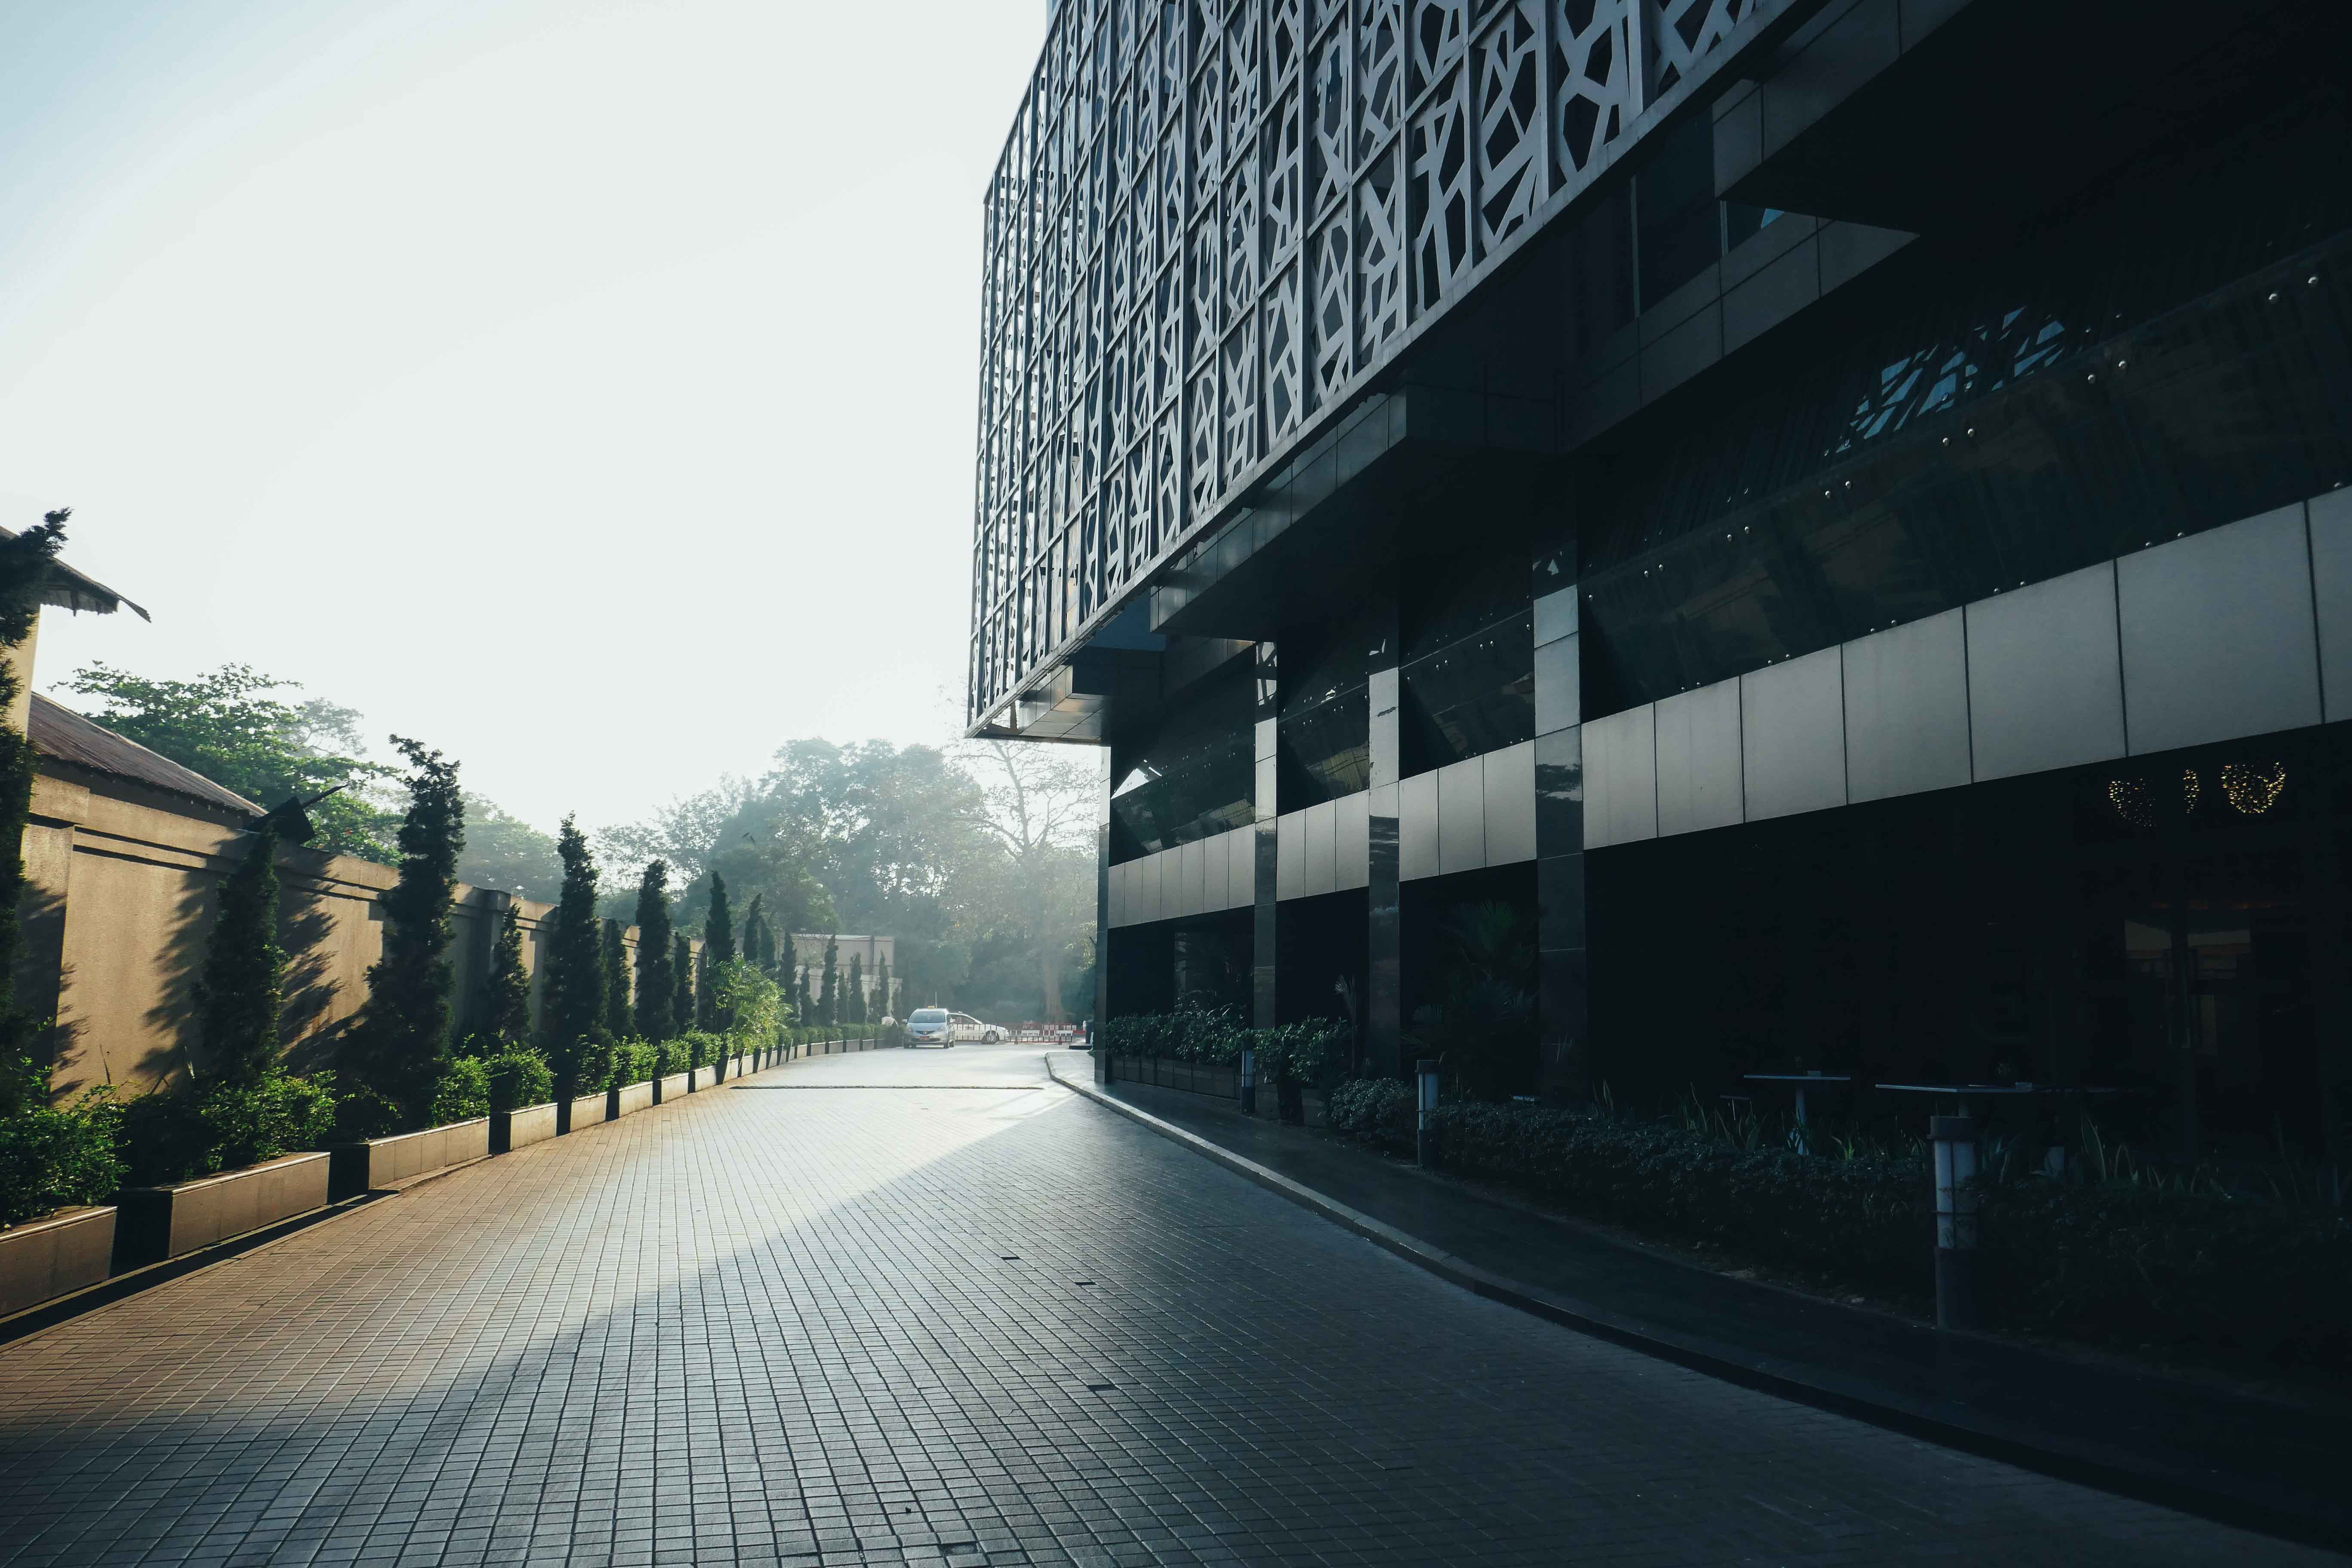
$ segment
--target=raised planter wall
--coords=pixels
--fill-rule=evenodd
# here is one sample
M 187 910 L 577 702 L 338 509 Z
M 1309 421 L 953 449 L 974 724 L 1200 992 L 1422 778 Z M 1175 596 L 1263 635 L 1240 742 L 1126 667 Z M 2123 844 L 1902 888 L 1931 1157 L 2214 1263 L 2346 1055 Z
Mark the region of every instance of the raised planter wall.
M 119 1196 L 114 1263 L 118 1271 L 175 1257 L 324 1206 L 329 1200 L 331 1157 L 326 1151 L 291 1154 L 254 1166 L 166 1186 L 125 1189 Z
M 65 1210 L 0 1231 L 0 1318 L 105 1279 L 110 1270 L 119 1212 L 111 1205 Z
M 602 1124 L 606 1119 L 608 1095 L 601 1092 L 562 1102 L 566 1110 L 561 1131 L 567 1133 L 579 1131 L 592 1126 Z
M 1183 1090 L 1237 1101 L 1239 1097 L 1239 1069 L 1234 1065 L 1187 1062 L 1173 1058 L 1119 1055 L 1111 1058 L 1112 1076 L 1115 1079 Z M 1259 1098 L 1271 1100 L 1272 1095 L 1263 1095 Z
M 653 1081 L 646 1080 L 610 1089 L 608 1097 L 607 1120 L 614 1120 L 649 1109 L 655 1103 Z
M 559 1105 L 551 1101 L 495 1113 L 489 1119 L 489 1145 L 492 1152 L 501 1153 L 556 1137 L 559 1124 Z
M 656 1081 L 655 1101 L 658 1104 L 683 1098 L 691 1091 L 691 1072 L 683 1072 L 670 1075 Z
M 337 1199 L 387 1187 L 394 1183 L 488 1156 L 491 1152 L 489 1118 L 485 1117 L 397 1135 L 332 1147 L 330 1194 Z

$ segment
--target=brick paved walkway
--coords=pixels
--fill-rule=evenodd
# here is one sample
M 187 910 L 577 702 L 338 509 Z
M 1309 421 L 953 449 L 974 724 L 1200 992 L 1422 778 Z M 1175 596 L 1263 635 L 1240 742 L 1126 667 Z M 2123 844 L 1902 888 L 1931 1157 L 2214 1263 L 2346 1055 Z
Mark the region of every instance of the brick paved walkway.
M 1450 1287 L 1101 1109 L 1042 1084 L 1035 1050 L 966 1048 L 824 1058 L 476 1166 L 0 1349 L 0 1562 L 788 1563 L 1890 1563 L 1932 1559 L 2051 1564 L 2341 1562 L 1913 1441 L 1732 1386 L 1549 1326 Z

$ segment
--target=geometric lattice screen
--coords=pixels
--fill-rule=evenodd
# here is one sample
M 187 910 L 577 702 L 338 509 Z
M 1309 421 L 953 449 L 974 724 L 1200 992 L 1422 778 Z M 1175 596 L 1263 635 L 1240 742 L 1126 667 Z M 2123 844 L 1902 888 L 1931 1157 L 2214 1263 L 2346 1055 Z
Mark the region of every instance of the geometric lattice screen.
M 1467 269 L 1508 247 L 1543 201 L 1570 188 L 1651 100 L 1685 78 L 1750 6 L 1742 0 L 1064 0 L 987 198 L 969 720 L 975 722 L 1290 445 L 1305 419 L 1382 365 L 1409 323 L 1449 302 Z

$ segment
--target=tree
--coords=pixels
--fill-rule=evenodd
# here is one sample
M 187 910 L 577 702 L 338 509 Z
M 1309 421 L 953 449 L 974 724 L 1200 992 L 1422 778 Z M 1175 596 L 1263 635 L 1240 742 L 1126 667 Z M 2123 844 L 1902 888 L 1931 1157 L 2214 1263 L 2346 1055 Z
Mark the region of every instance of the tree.
M 560 1095 L 574 1096 L 583 1062 L 596 1036 L 605 1003 L 601 960 L 601 932 L 595 910 L 598 874 L 589 846 L 572 816 L 566 816 L 557 840 L 564 873 L 548 956 L 551 973 L 543 1013 L 547 1054 L 557 1073 Z
M 0 723 L 0 1114 L 27 1109 L 4 1102 L 17 1098 L 12 1087 L 26 1076 L 12 1069 L 23 1059 L 29 1074 L 29 1049 L 38 1021 L 16 1003 L 16 974 L 21 942 L 19 910 L 26 885 L 22 848 L 35 773 L 34 752 L 25 733 Z M 21 679 L 5 652 L 21 645 L 31 634 L 39 614 L 42 592 L 62 543 L 69 508 L 47 512 L 42 524 L 0 541 L 0 713 L 11 709 L 22 690 Z
M 635 1012 L 636 1035 L 656 1044 L 671 1038 L 678 1032 L 673 1016 L 675 983 L 672 972 L 672 935 L 667 896 L 667 866 L 657 858 L 646 864 L 640 881 L 635 914 L 638 937 Z
M 764 967 L 762 952 L 765 941 L 763 907 L 764 894 L 755 891 L 746 910 L 742 924 L 740 947 L 742 958 L 757 966 Z
M 797 1014 L 804 1026 L 814 1026 L 824 1022 L 813 1001 L 810 984 L 810 971 L 808 965 L 802 965 L 799 969 L 794 1002 Z
M 478 1032 L 468 1049 L 475 1056 L 496 1057 L 524 1047 L 530 1035 L 530 977 L 523 963 L 519 907 L 510 903 L 504 914 L 493 948 L 486 983 L 485 1027 Z
M 862 955 L 854 953 L 851 958 L 847 974 L 846 993 L 845 998 L 846 1021 L 855 1024 L 864 1024 L 866 1015 L 863 978 Z
M 736 944 L 725 883 L 715 872 L 711 879 L 710 903 L 706 916 L 698 979 L 696 1013 L 701 1027 L 724 1035 L 731 1023 L 725 1015 L 724 1001 L 711 982 L 716 967 L 735 961 Z
M 891 1005 L 891 984 L 889 962 L 887 957 L 877 958 L 874 1016 L 877 1021 L 896 1016 L 896 1013 Z
M 299 684 L 258 673 L 247 665 L 228 665 L 192 681 L 154 680 L 95 662 L 75 672 L 66 688 L 103 703 L 94 717 L 110 729 L 267 807 L 340 789 L 310 809 L 316 847 L 392 865 L 404 854 L 388 832 L 393 820 L 375 791 L 399 769 L 365 760 L 355 711 L 321 700 L 293 704 L 268 694 L 300 689 Z
M 535 900 L 554 901 L 560 895 L 562 868 L 554 838 L 483 797 L 468 792 L 465 797 L 467 827 L 466 847 L 458 866 L 459 879 L 474 887 L 509 890 Z
M 805 1000 L 796 994 L 795 979 L 800 968 L 791 932 L 787 931 L 772 968 L 776 977 L 784 987 L 788 1003 L 795 1003 Z
M 278 939 L 279 884 L 275 860 L 278 841 L 274 822 L 265 817 L 236 867 L 222 883 L 204 969 L 195 987 L 194 1001 L 204 1049 L 202 1068 L 219 1082 L 246 1088 L 257 1084 L 278 1066 L 283 975 L 286 955 Z
M 633 1020 L 626 948 L 623 927 L 618 920 L 607 919 L 603 922 L 603 939 L 600 957 L 604 995 L 603 1027 L 607 1037 L 616 1040 L 629 1037 Z
M 1090 942 L 1095 912 L 1095 871 L 1090 847 L 1100 778 L 1097 764 L 1058 754 L 1063 749 L 996 741 L 980 743 L 966 753 L 967 762 L 981 776 L 982 808 L 973 820 L 999 850 L 1009 886 L 994 903 L 1022 929 L 1042 990 L 1046 1022 L 1063 1022 L 1061 972 L 1073 945 Z
M 818 1005 L 822 1021 L 828 1026 L 842 1022 L 837 995 L 838 956 L 837 942 L 829 935 L 824 950 Z
M 674 933 L 672 951 L 672 982 L 674 988 L 672 999 L 673 1037 L 689 1032 L 696 1025 L 696 992 L 695 971 L 690 940 L 685 933 Z
M 714 964 L 730 963 L 738 956 L 736 939 L 724 879 L 714 874 L 711 879 L 710 899 L 704 929 L 704 942 L 707 963 Z
M 451 996 L 455 976 L 448 956 L 457 862 L 464 840 L 464 814 L 456 763 L 412 740 L 394 735 L 391 742 L 408 760 L 413 770 L 406 782 L 411 800 L 397 837 L 401 853 L 398 881 L 383 900 L 384 925 L 383 957 L 368 970 L 368 1002 L 349 1040 L 346 1059 L 358 1084 L 376 1096 L 397 1125 L 422 1125 L 429 1111 L 436 1083 L 446 1068 L 452 1042 Z

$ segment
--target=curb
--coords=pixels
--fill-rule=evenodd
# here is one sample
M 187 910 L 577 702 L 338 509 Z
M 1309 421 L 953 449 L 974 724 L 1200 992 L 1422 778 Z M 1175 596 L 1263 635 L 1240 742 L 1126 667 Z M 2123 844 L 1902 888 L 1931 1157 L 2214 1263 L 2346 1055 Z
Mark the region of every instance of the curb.
M 1898 1398 L 1842 1390 L 1694 1342 L 1501 1276 L 1345 1205 L 1229 1149 L 1107 1094 L 1091 1081 L 1064 1077 L 1049 1054 L 1048 1071 L 1055 1082 L 1308 1210 L 1433 1275 L 1475 1293 L 1546 1321 L 1730 1383 L 2018 1468 L 2273 1536 L 2339 1551 L 2352 1550 L 2352 1523 L 2287 1510 L 2215 1488 L 2190 1470 L 2168 1471 L 2129 1466 L 1958 1423 Z

